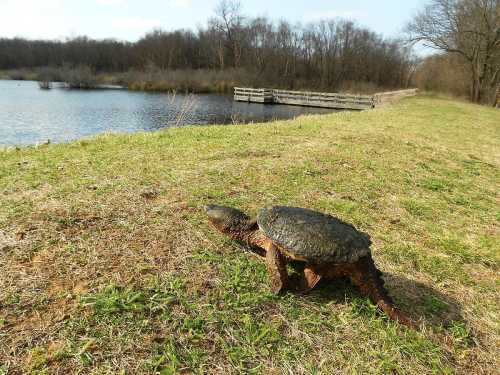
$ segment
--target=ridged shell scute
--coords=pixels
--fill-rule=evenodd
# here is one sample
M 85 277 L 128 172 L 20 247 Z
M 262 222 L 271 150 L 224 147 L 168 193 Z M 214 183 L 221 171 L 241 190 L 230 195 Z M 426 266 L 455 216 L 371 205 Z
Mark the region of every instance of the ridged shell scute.
M 320 263 L 326 262 L 341 263 L 351 263 L 370 253 L 371 240 L 367 234 L 359 231 L 352 225 L 332 216 L 308 209 L 282 206 L 275 206 L 269 208 L 265 208 L 260 211 L 257 220 L 260 230 L 275 243 L 296 257 L 305 259 L 309 262 Z

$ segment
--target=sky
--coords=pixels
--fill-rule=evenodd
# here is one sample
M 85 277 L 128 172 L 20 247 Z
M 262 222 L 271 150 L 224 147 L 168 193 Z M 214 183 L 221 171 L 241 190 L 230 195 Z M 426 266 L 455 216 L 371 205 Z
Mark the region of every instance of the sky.
M 205 25 L 207 19 L 213 15 L 218 0 L 0 0 L 0 37 L 11 37 L 18 36 L 34 39 L 59 39 L 83 35 L 98 39 L 111 38 L 122 40 L 135 41 L 147 32 L 155 28 L 170 30 L 181 28 L 195 29 L 201 25 Z M 292 22 L 306 23 L 322 19 L 339 17 L 351 19 L 359 24 L 387 37 L 396 37 L 418 9 L 422 8 L 428 0 L 242 0 L 243 14 L 251 16 L 267 16 L 273 20 L 285 19 Z

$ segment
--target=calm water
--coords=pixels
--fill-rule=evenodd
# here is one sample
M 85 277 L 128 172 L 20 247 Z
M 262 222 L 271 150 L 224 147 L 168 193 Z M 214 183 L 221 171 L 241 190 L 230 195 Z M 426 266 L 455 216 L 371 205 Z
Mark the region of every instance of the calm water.
M 0 80 L 0 145 L 29 145 L 47 141 L 56 142 L 70 141 L 104 132 L 119 132 L 152 131 L 173 126 L 218 124 L 258 122 L 291 118 L 308 113 L 327 113 L 333 111 L 326 109 L 297 107 L 293 106 L 238 103 L 233 102 L 232 97 L 225 95 L 195 95 L 191 96 L 142 93 L 123 90 L 97 90 L 87 91 L 58 89 L 40 90 L 36 82 Z

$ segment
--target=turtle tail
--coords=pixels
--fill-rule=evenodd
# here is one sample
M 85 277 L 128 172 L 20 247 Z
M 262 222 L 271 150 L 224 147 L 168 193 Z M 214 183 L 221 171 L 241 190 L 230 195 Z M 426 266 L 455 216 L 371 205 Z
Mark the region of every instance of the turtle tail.
M 415 322 L 399 309 L 395 307 L 392 299 L 385 288 L 383 279 L 381 278 L 382 272 L 377 269 L 371 256 L 371 253 L 358 260 L 353 271 L 350 276 L 353 283 L 358 286 L 362 294 L 372 299 L 379 309 L 381 310 L 391 319 L 412 328 L 417 328 Z

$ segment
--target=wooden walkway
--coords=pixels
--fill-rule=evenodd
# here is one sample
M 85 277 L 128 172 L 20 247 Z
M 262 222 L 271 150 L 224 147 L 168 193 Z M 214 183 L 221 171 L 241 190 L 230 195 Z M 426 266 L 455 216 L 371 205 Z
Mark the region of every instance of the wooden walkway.
M 274 103 L 273 90 L 269 89 L 263 89 L 243 88 L 239 88 L 235 87 L 234 92 L 234 100 L 237 101 L 253 102 L 258 103 Z
M 335 93 L 306 92 L 285 90 L 267 89 L 239 88 L 237 86 L 234 90 L 234 100 L 238 101 L 260 103 L 269 103 L 316 107 L 339 109 L 351 109 L 360 110 L 369 109 L 404 96 L 416 95 L 416 89 L 403 90 L 385 93 L 380 93 L 373 95 L 355 95 Z

